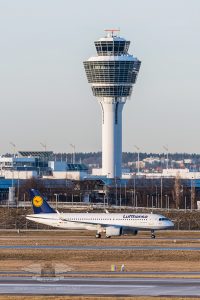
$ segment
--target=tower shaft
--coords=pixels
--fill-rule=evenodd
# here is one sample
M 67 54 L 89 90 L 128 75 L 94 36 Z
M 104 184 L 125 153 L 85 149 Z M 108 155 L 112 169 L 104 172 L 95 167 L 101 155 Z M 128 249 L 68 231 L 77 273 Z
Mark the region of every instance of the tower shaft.
M 84 61 L 84 66 L 87 78 L 91 86 L 93 94 L 98 100 L 101 106 L 102 112 L 102 175 L 112 178 L 121 177 L 122 173 L 121 169 L 122 161 L 122 112 L 124 104 L 131 95 L 133 86 L 135 84 L 140 67 L 141 62 L 139 60 L 128 53 L 130 42 L 120 37 L 114 35 L 115 30 L 110 30 L 111 32 L 105 37 L 95 41 L 95 45 L 97 52 L 97 56 L 92 56 L 86 61 Z
M 113 178 L 117 177 L 120 178 L 122 174 L 121 175 L 122 153 L 122 113 L 124 102 L 106 101 L 100 101 L 102 112 L 102 175 L 107 175 L 107 177 Z

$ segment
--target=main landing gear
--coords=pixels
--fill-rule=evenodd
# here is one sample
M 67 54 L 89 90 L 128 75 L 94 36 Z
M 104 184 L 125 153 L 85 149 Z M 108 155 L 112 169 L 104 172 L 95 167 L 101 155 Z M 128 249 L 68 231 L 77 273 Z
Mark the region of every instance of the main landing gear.
M 96 237 L 95 235 L 96 238 L 101 238 L 101 234 L 100 233 L 96 233 Z
M 155 239 L 156 235 L 155 237 L 154 230 L 151 230 L 151 238 L 154 239 Z

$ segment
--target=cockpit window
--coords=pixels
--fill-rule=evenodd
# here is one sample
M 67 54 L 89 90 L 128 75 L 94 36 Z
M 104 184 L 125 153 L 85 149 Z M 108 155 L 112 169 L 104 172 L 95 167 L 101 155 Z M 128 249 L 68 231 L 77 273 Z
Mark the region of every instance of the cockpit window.
M 159 218 L 159 221 L 169 221 L 169 219 L 167 218 L 162 217 L 164 218 Z

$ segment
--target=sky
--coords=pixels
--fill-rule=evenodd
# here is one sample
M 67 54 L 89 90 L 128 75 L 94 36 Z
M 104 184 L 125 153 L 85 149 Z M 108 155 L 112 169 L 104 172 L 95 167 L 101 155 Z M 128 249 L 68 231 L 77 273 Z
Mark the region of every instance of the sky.
M 141 152 L 164 152 L 163 145 L 167 145 L 170 152 L 181 152 L 200 153 L 200 117 L 200 20 L 199 16 L 200 6 L 200 0 L 112 0 L 106 1 L 86 0 L 82 1 L 54 0 L 0 0 L 0 126 L 1 130 L 0 139 L 0 153 L 13 152 L 12 142 L 16 145 L 16 150 L 44 150 L 41 143 L 46 144 L 48 150 L 56 152 L 72 152 L 71 144 L 75 144 L 77 152 L 88 152 L 101 151 L 101 111 L 98 102 L 93 96 L 85 75 L 83 61 L 96 54 L 94 41 L 105 35 L 104 30 L 110 28 L 120 28 L 120 36 L 132 41 L 129 52 L 142 61 L 141 68 L 130 100 L 125 104 L 123 112 L 123 151 L 136 151 L 134 145 L 138 146 Z

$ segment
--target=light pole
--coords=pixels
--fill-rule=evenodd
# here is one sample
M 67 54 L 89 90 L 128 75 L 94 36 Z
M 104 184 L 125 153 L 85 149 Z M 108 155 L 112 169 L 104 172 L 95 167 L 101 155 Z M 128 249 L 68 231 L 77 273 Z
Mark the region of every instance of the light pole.
M 67 193 L 64 193 L 64 194 L 66 197 L 66 203 L 67 201 Z
M 168 212 L 169 210 L 169 195 L 168 197 Z
M 133 190 L 131 190 L 132 198 L 132 208 L 133 206 Z
M 25 208 L 25 203 L 26 199 L 26 195 L 25 192 L 23 196 L 25 197 L 23 197 L 24 199 L 24 210 Z
M 127 194 L 126 185 L 126 181 L 125 183 L 125 191 L 124 189 L 125 195 L 125 206 L 127 202 L 126 197 L 127 199 Z
M 70 145 L 72 148 L 72 163 L 75 164 L 75 145 L 74 144 L 70 144 Z
M 163 145 L 164 150 L 166 150 L 167 160 L 166 165 L 167 171 L 168 169 L 168 160 L 169 162 L 168 158 L 169 150 L 168 145 L 164 146 L 166 145 Z
M 191 197 L 190 201 L 191 199 L 191 212 L 193 208 L 192 206 L 193 202 L 192 204 L 193 200 L 192 202 L 193 198 L 193 179 L 191 179 L 191 188 L 190 189 Z
M 162 200 L 163 192 L 163 179 L 161 174 L 161 189 L 160 194 L 161 192 L 160 196 L 161 204 L 160 202 L 161 208 L 162 210 L 162 205 L 163 207 L 162 202 L 163 198 Z
M 115 200 L 116 202 L 116 207 L 117 205 L 117 182 L 116 185 L 116 196 L 115 194 L 116 198 Z
M 166 199 L 166 211 L 167 209 L 167 203 L 168 199 L 167 201 L 168 195 L 165 195 Z
M 55 193 L 54 195 L 56 196 L 56 211 L 57 209 L 59 197 L 59 194 Z
M 10 145 L 13 146 L 13 155 L 15 158 L 16 154 L 16 144 L 15 144 L 12 142 L 10 142 Z
M 156 209 L 158 205 L 157 190 L 157 185 L 155 186 L 156 188 Z
M 19 203 L 19 170 L 18 173 L 18 178 L 17 191 L 17 207 Z
M 44 143 L 40 142 L 40 144 L 44 149 L 45 153 L 47 149 L 47 147 L 46 143 Z
M 186 207 L 187 199 L 185 195 L 185 197 L 185 214 L 186 212 Z
M 149 197 L 149 193 L 147 196 L 147 209 L 148 207 Z
M 136 194 L 136 188 L 135 175 L 134 176 L 134 207 L 135 205 L 135 200 L 136 196 L 135 198 Z
M 121 195 L 121 183 L 120 186 L 120 211 L 121 209 L 121 200 L 122 202 Z
M 12 142 L 9 143 L 13 146 L 13 151 L 12 166 L 12 190 L 14 186 L 14 161 L 16 154 L 16 145 Z
M 140 151 L 139 153 L 140 148 L 136 145 L 134 145 L 134 146 L 138 152 L 138 164 L 137 169 L 138 171 L 137 172 L 139 176 L 140 168 L 139 164 L 140 160 L 139 157 Z
M 40 142 L 40 144 L 44 149 L 45 153 L 47 149 L 47 144 L 45 143 Z M 45 155 L 43 155 L 43 169 L 45 165 Z

